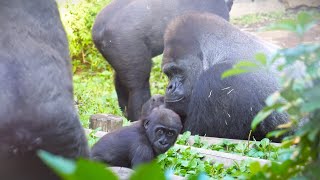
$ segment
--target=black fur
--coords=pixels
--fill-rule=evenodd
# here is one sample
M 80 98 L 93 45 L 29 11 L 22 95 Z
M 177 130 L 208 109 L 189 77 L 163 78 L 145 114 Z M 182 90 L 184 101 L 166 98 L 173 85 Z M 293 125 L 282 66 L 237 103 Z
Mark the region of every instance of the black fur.
M 170 108 L 180 114 L 183 119 L 184 125 L 184 131 L 188 130 L 195 134 L 218 137 L 241 139 L 247 139 L 251 128 L 251 122 L 254 117 L 265 105 L 264 100 L 272 93 L 278 89 L 278 84 L 273 72 L 260 71 L 227 78 L 221 81 L 221 73 L 230 68 L 236 63 L 241 60 L 253 60 L 256 53 L 263 52 L 268 55 L 277 49 L 257 38 L 241 31 L 221 18 L 212 14 L 200 13 L 191 13 L 177 18 L 168 26 L 165 35 L 165 46 L 163 64 L 163 71 L 168 75 L 170 82 L 167 88 L 165 99 L 166 107 Z M 269 132 L 277 127 L 277 125 L 287 122 L 285 114 L 273 113 L 258 128 L 252 135 L 257 139 L 262 139 Z
M 134 167 L 142 163 L 148 162 L 154 159 L 158 155 L 166 152 L 175 142 L 182 128 L 180 117 L 171 110 L 161 107 L 159 107 L 152 110 L 151 114 L 144 119 L 140 120 L 129 126 L 107 134 L 98 141 L 93 147 L 91 153 L 91 158 L 95 160 L 102 161 L 111 166 Z M 168 133 L 169 131 L 173 133 L 170 136 Z M 163 133 L 159 133 L 161 129 Z
M 95 45 L 104 57 L 111 65 L 115 70 L 115 84 L 120 108 L 124 111 L 126 108 L 128 115 L 128 119 L 135 121 L 140 117 L 141 107 L 150 97 L 149 78 L 152 65 L 151 58 L 163 53 L 163 37 L 165 29 L 168 23 L 175 17 L 190 11 L 198 11 L 214 13 L 222 17 L 227 20 L 229 19 L 229 10 L 232 4 L 228 3 L 228 6 L 224 0 L 216 0 L 212 1 L 208 0 L 151 0 L 147 1 L 143 0 L 121 0 L 117 1 L 113 1 L 105 8 L 98 15 L 92 30 L 92 34 Z
M 153 95 L 148 101 L 143 104 L 141 112 L 141 116 L 142 118 L 147 116 L 151 113 L 153 109 L 157 107 L 164 106 L 164 97 L 163 95 L 155 94 L 157 95 Z
M 36 152 L 40 149 L 69 158 L 76 158 L 80 156 L 88 156 L 88 150 L 86 138 L 73 104 L 73 94 L 71 68 L 70 63 L 68 45 L 65 32 L 61 23 L 59 14 L 55 0 L 34 0 L 30 1 L 20 0 L 1 0 L 0 6 L 0 109 L 0 177 L 6 179 L 59 179 L 52 171 L 47 168 L 37 156 Z

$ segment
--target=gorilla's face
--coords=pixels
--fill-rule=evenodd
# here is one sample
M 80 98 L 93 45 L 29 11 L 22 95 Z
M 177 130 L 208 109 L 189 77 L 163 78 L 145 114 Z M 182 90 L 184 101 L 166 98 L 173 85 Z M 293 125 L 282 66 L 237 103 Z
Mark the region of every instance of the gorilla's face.
M 147 135 L 149 140 L 152 144 L 153 148 L 156 153 L 156 154 L 160 154 L 164 153 L 172 146 L 173 146 L 180 132 L 181 132 L 182 126 L 180 117 L 176 113 L 169 109 L 163 107 L 159 107 L 152 110 L 151 114 L 145 119 L 143 120 L 144 122 L 144 127 L 146 130 Z
M 201 57 L 202 57 L 201 53 L 193 52 L 191 48 L 181 49 L 178 43 L 173 46 L 169 45 L 165 48 L 163 58 L 163 64 L 162 68 L 163 72 L 167 75 L 170 81 L 167 87 L 165 97 L 165 105 L 179 114 L 180 116 L 185 117 L 188 110 L 188 104 L 192 93 L 193 87 L 196 81 L 203 70 L 201 63 L 202 62 Z

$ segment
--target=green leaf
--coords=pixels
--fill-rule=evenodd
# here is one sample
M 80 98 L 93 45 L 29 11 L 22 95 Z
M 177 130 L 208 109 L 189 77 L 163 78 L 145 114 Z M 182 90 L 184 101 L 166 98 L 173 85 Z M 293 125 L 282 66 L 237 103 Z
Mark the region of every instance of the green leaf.
M 164 180 L 166 179 L 164 173 L 161 169 L 159 165 L 154 161 L 148 164 L 146 164 L 140 165 L 132 175 L 130 178 L 130 180 Z
M 191 132 L 189 131 L 187 131 L 183 133 L 181 137 L 180 135 L 176 143 L 178 144 L 185 145 L 186 145 L 188 140 L 191 135 Z
M 317 109 L 320 109 L 320 105 L 319 101 L 320 103 L 320 98 L 316 99 L 312 100 L 314 101 L 305 102 L 307 103 L 303 104 L 302 109 L 302 111 L 307 112 L 311 112 Z
M 263 138 L 265 139 L 262 139 L 260 143 L 261 143 L 262 147 L 265 148 L 270 144 L 270 140 L 267 138 Z
M 87 180 L 92 179 L 101 180 L 105 179 L 112 180 L 117 180 L 118 178 L 111 170 L 107 169 L 106 165 L 101 163 L 96 162 L 83 159 L 79 159 L 77 162 L 77 167 L 76 172 L 74 175 L 75 179 L 80 180 Z
M 320 134 L 320 132 L 319 134 L 320 130 L 315 128 L 316 129 L 310 130 L 310 131 L 308 135 L 308 138 L 309 140 L 314 142 L 315 140 L 316 142 L 316 138 L 318 138 Z
M 310 13 L 304 12 L 300 12 L 297 17 L 297 21 L 298 27 L 300 27 L 302 28 L 298 31 L 297 31 L 301 36 L 307 31 L 311 29 L 316 23 L 316 22 Z
M 189 177 L 188 180 L 209 180 L 209 177 L 204 173 L 199 173 L 201 174 L 194 175 Z
M 232 67 L 234 68 L 225 71 L 222 75 L 222 79 L 228 77 L 245 73 L 252 72 L 258 69 L 259 67 L 255 62 L 251 61 L 241 61 L 239 62 Z
M 273 112 L 273 109 L 269 109 L 265 108 L 263 109 L 256 115 L 251 124 L 251 127 L 254 131 L 257 126 L 259 124 Z
M 191 160 L 189 166 L 192 168 L 196 168 L 196 167 L 198 163 L 197 164 L 197 159 L 193 159 L 192 162 Z
M 262 65 L 267 65 L 267 56 L 263 53 L 258 53 L 255 55 L 255 59 L 259 61 Z
M 255 162 L 250 163 L 249 168 L 251 173 L 254 174 L 255 174 L 260 171 L 261 167 L 259 162 L 255 161 Z
M 167 155 L 165 154 L 160 154 L 157 158 L 159 162 L 165 160 L 167 157 Z
M 100 180 L 104 179 L 115 180 L 119 179 L 117 177 L 112 171 L 108 170 L 104 164 L 83 159 L 79 159 L 79 160 L 75 162 L 75 161 L 64 158 L 60 156 L 56 156 L 47 152 L 43 151 L 39 151 L 38 154 L 41 159 L 50 167 L 61 177 L 66 180 L 80 180 L 95 179 Z
M 195 135 L 194 138 L 194 142 L 198 144 L 202 143 L 201 142 L 200 136 L 199 135 Z
M 290 19 L 285 19 L 287 20 L 283 20 L 270 26 L 265 29 L 268 30 L 285 30 L 293 32 L 297 31 L 296 30 L 296 22 L 294 20 Z
M 300 93 L 298 93 L 298 92 L 294 90 L 294 81 L 290 81 L 289 85 L 284 89 L 282 90 L 280 94 L 282 95 L 280 96 L 286 99 L 286 100 L 291 101 L 299 98 L 300 97 Z
M 305 91 L 304 96 L 305 102 L 302 106 L 302 111 L 307 112 L 311 112 L 315 110 L 320 108 L 320 85 L 317 85 Z
M 276 138 L 281 136 L 289 131 L 288 129 L 285 129 L 281 130 L 275 130 L 271 132 L 270 131 L 267 135 L 268 138 L 272 137 L 276 137 Z
M 298 23 L 304 26 L 307 24 L 308 24 L 314 21 L 311 15 L 312 14 L 310 14 L 306 12 L 300 12 L 297 17 Z
M 62 177 L 66 177 L 75 173 L 76 169 L 76 165 L 74 161 L 64 158 L 60 156 L 56 156 L 48 152 L 41 150 L 39 150 L 37 154 L 44 163 L 50 167 L 58 174 Z
M 189 165 L 189 161 L 185 160 L 183 160 L 182 162 L 181 160 L 181 165 L 184 167 L 188 167 Z
M 246 68 L 250 69 L 248 68 L 257 68 L 258 66 L 255 62 L 251 61 L 241 61 L 234 65 L 234 68 L 242 68 L 246 69 Z M 258 54 L 258 58 L 260 56 L 262 56 Z
M 225 71 L 222 75 L 222 79 L 224 79 L 224 78 L 232 76 L 241 74 L 249 72 L 248 70 L 240 69 L 235 68 L 237 69 L 232 69 Z

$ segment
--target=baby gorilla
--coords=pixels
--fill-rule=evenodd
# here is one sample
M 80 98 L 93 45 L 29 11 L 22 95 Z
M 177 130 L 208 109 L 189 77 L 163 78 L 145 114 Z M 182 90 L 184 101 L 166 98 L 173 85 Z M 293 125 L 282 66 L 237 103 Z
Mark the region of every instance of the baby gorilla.
M 157 107 L 164 106 L 164 97 L 163 95 L 155 94 L 157 95 L 153 95 L 148 101 L 143 104 L 141 112 L 141 117 L 140 119 L 147 116 L 151 113 L 153 109 Z
M 171 110 L 161 107 L 159 107 L 152 110 L 152 111 L 148 116 L 129 126 L 105 135 L 92 147 L 91 158 L 95 160 L 101 161 L 111 166 L 118 166 L 131 168 L 142 163 L 148 162 L 154 159 L 158 155 L 166 152 L 175 142 L 182 128 L 182 124 L 179 116 Z

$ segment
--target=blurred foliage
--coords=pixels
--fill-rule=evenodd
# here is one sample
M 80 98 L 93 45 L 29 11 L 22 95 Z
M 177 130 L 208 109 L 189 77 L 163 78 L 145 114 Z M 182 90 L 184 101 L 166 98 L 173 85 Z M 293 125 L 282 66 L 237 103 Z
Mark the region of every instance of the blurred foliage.
M 279 152 L 284 150 L 284 149 L 271 143 L 269 139 L 265 138 L 260 141 L 245 141 L 237 143 L 234 143 L 226 139 L 225 139 L 218 143 L 214 144 L 209 144 L 208 142 L 204 141 L 201 140 L 200 136 L 196 135 L 193 138 L 194 143 L 192 144 L 192 148 L 193 147 L 212 150 L 217 151 L 230 153 L 235 154 L 239 154 L 239 155 L 251 157 L 272 160 L 277 160 Z M 188 131 L 182 134 L 178 139 L 176 143 L 182 145 L 189 145 L 188 140 L 190 139 L 191 133 Z
M 88 68 L 92 71 L 101 71 L 106 70 L 111 71 L 110 67 L 95 47 L 92 40 L 91 31 L 95 19 L 97 15 L 111 0 L 80 0 L 78 1 L 68 0 L 65 2 L 60 4 L 59 8 L 62 22 L 65 28 L 69 42 L 70 53 L 73 64 L 73 72 L 80 71 Z
M 112 72 L 108 71 L 104 71 L 100 73 L 95 73 L 85 72 L 73 76 L 74 90 L 75 99 L 78 109 L 81 121 L 84 127 L 88 127 L 89 123 L 89 119 L 91 115 L 99 113 L 104 113 L 117 115 L 122 116 L 122 113 L 118 105 L 117 95 L 115 91 L 113 83 Z
M 283 112 L 287 112 L 291 121 L 287 124 L 280 125 L 279 130 L 269 133 L 269 136 L 279 136 L 290 130 L 296 130 L 295 134 L 286 138 L 282 143 L 285 148 L 296 143 L 296 148 L 281 153 L 280 163 L 274 162 L 270 165 L 261 166 L 258 164 L 251 165 L 255 172 L 248 176 L 252 179 L 289 179 L 293 178 L 306 179 L 318 179 L 320 176 L 319 168 L 320 162 L 320 72 L 320 44 L 305 44 L 301 43 L 294 47 L 280 50 L 267 61 L 261 60 L 266 58 L 261 56 L 256 59 L 263 65 L 266 70 L 271 70 L 274 66 L 279 73 L 279 81 L 281 84 L 281 89 L 268 97 L 266 101 L 267 106 L 259 112 L 252 122 L 253 129 L 270 114 L 274 111 Z M 270 27 L 270 29 L 288 30 L 295 33 L 303 41 L 303 35 L 317 23 L 319 22 L 319 18 L 308 13 L 303 12 L 298 14 L 295 19 L 286 19 Z M 241 62 L 235 65 L 233 69 L 229 70 L 223 74 L 223 78 L 242 73 L 246 73 L 252 71 L 252 65 Z
M 153 65 L 150 77 L 150 84 L 151 94 L 160 94 L 164 95 L 165 93 L 166 87 L 168 83 L 168 79 L 166 75 L 162 72 L 161 67 L 162 59 L 162 55 L 161 55 L 154 58 L 153 59 Z
M 243 28 L 252 27 L 257 27 L 262 30 L 263 30 L 263 28 L 268 26 L 273 22 L 277 22 L 281 20 L 294 19 L 296 16 L 296 12 L 292 11 L 285 11 L 287 12 L 281 11 L 277 11 L 276 9 L 276 11 L 265 13 L 261 13 L 247 14 L 242 16 L 236 17 L 231 17 L 230 22 L 235 25 L 239 27 L 245 27 Z M 308 13 L 310 13 L 316 18 L 320 18 L 320 12 L 316 10 L 309 10 Z
M 88 127 L 89 123 L 89 119 L 91 115 L 99 113 L 103 113 L 112 114 L 116 115 L 121 116 L 125 119 L 125 126 L 128 122 L 123 115 L 118 105 L 117 95 L 114 87 L 113 78 L 113 71 L 103 71 L 101 72 L 85 72 L 74 74 L 73 78 L 74 88 L 74 94 L 77 106 L 81 121 L 84 127 Z M 161 70 L 161 56 L 159 56 L 154 58 L 153 63 L 154 61 L 150 79 L 151 94 L 164 94 L 167 83 L 167 78 Z
M 98 135 L 97 137 L 96 134 L 96 133 L 102 129 L 100 126 L 99 128 L 92 130 L 88 135 L 87 133 L 87 138 L 89 147 L 92 147 L 99 139 Z
M 107 168 L 105 164 L 84 159 L 79 159 L 75 161 L 58 156 L 52 154 L 44 151 L 38 151 L 38 155 L 43 161 L 47 165 L 52 168 L 54 172 L 58 175 L 64 180 L 91 180 L 89 179 L 96 180 L 118 180 L 117 175 Z M 152 162 L 145 165 L 138 166 L 135 171 L 130 177 L 131 180 L 148 180 L 152 179 L 159 180 L 165 180 L 165 175 L 161 169 L 156 162 Z
M 255 24 L 259 24 L 277 20 L 281 19 L 285 17 L 292 16 L 290 13 L 287 13 L 279 11 L 274 11 L 276 12 L 266 13 L 260 13 L 244 15 L 243 16 L 232 18 L 231 16 L 231 20 L 230 20 L 232 24 L 243 26 L 249 26 Z
M 208 159 L 202 159 L 205 157 L 196 151 L 190 148 L 183 149 L 175 147 L 171 147 L 165 154 L 158 155 L 158 161 L 162 169 L 164 170 L 169 168 L 177 175 L 189 178 L 193 178 L 194 175 L 202 174 L 203 173 L 207 175 L 207 178 L 204 177 L 204 179 L 212 178 L 215 179 L 227 178 L 232 179 L 236 178 L 239 179 L 244 179 L 246 175 L 250 173 L 249 165 L 250 161 L 244 161 L 239 164 L 235 163 L 231 166 L 226 169 L 222 163 L 212 163 L 212 160 Z

